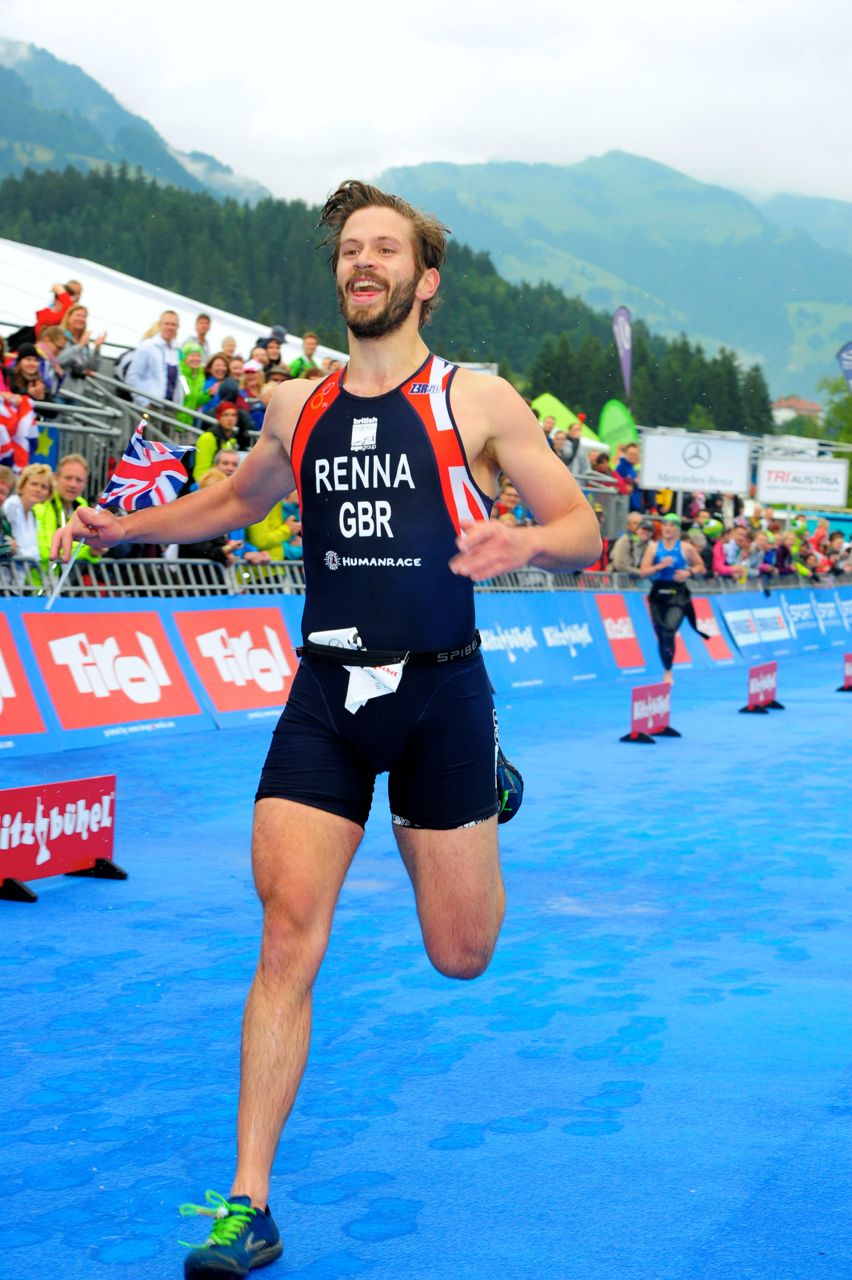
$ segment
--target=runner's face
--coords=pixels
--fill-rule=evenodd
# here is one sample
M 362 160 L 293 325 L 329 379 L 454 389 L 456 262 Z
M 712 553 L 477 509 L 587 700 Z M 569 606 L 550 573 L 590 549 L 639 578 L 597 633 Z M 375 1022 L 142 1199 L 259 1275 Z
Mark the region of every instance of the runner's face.
M 347 221 L 343 229 L 337 272 L 337 290 L 341 313 L 352 334 L 359 338 L 381 338 L 399 329 L 411 314 L 426 276 L 438 273 L 425 273 L 422 278 L 416 273 L 411 222 L 393 209 L 372 207 L 356 211 Z M 438 283 L 421 296 L 430 297 Z

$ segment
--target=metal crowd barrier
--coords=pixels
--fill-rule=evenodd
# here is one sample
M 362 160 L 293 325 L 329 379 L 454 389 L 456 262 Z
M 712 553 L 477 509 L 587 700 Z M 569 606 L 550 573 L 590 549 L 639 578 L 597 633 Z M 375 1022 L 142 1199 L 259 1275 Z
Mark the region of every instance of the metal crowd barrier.
M 77 561 L 72 568 L 61 595 L 71 598 L 199 596 L 253 594 L 303 594 L 305 589 L 304 565 L 300 562 L 286 561 L 252 565 L 241 562 L 227 567 L 208 560 L 149 558 L 107 558 L 95 563 Z M 521 569 L 475 585 L 477 593 L 562 591 L 649 591 L 649 582 L 627 574 L 600 572 L 554 573 L 541 569 Z M 59 569 L 30 561 L 0 561 L 0 596 L 51 596 Z M 696 579 L 692 585 L 696 595 L 760 589 L 764 584 L 754 578 L 741 583 L 715 579 Z M 834 582 L 814 583 L 795 575 L 775 580 L 773 585 L 787 589 L 838 585 Z

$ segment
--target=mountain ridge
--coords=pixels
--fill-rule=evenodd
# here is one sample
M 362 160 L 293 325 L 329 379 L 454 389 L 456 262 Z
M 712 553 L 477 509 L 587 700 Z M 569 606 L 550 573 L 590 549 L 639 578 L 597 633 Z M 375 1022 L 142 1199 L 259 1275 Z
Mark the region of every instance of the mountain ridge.
M 836 228 L 832 243 L 821 243 L 800 226 L 815 212 L 803 196 L 781 224 L 746 196 L 714 184 L 702 183 L 658 162 L 616 150 L 569 166 L 505 162 L 459 165 L 442 162 L 384 170 L 377 181 L 441 217 L 467 244 L 491 254 L 499 271 L 514 282 L 546 280 L 594 306 L 611 308 L 624 303 L 660 332 L 672 336 L 681 330 L 713 347 L 731 346 L 748 362 L 759 360 L 779 393 L 793 387 L 812 395 L 820 378 L 832 372 L 834 352 L 852 333 L 852 255 L 839 246 Z M 843 221 L 836 202 L 831 202 L 834 225 Z M 852 245 L 852 209 L 849 205 L 849 240 Z
M 66 163 L 83 170 L 125 162 L 159 181 L 193 191 L 205 191 L 220 199 L 230 197 L 255 203 L 271 195 L 267 188 L 257 181 L 234 173 L 228 166 L 202 152 L 184 153 L 169 145 L 146 119 L 125 109 L 116 98 L 79 66 L 63 61 L 44 49 L 28 43 L 0 38 L 0 176 L 19 175 L 26 166 L 40 171 L 65 168 Z

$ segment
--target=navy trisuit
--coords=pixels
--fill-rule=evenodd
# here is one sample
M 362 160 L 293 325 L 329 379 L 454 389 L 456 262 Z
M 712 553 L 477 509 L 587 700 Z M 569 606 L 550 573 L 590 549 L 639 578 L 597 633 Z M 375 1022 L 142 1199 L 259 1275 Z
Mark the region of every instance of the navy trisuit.
M 357 397 L 346 391 L 344 369 L 324 380 L 303 407 L 292 440 L 291 460 L 300 497 L 306 591 L 302 635 L 355 626 L 367 650 L 430 652 L 462 648 L 474 634 L 473 583 L 449 570 L 461 521 L 488 520 L 492 501 L 474 482 L 450 407 L 450 391 L 456 368 L 431 353 L 421 367 L 396 389 L 377 397 Z M 495 774 L 496 728 L 490 686 L 480 652 L 461 660 L 436 666 L 406 666 L 396 692 L 372 699 L 353 714 L 343 706 L 350 675 L 343 666 L 304 654 L 270 747 L 257 795 L 291 799 L 366 824 L 376 773 L 388 771 L 391 814 L 398 825 L 449 830 L 481 821 L 497 813 Z

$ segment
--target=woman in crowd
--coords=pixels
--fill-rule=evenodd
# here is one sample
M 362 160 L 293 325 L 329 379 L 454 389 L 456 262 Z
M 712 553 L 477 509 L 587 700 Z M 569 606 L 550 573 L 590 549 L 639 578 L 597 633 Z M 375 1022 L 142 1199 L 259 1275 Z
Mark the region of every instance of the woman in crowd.
M 25 467 L 18 476 L 15 494 L 8 497 L 3 505 L 3 513 L 10 527 L 11 535 L 16 545 L 16 555 L 22 559 L 39 560 L 38 530 L 35 506 L 48 500 L 53 490 L 53 472 L 47 464 L 35 463 Z
M 689 542 L 681 539 L 681 518 L 675 514 L 669 514 L 662 519 L 660 539 L 648 542 L 638 576 L 653 578 L 649 601 L 652 622 L 657 637 L 660 656 L 664 669 L 664 683 L 673 683 L 672 669 L 677 632 L 685 617 L 696 632 L 705 639 L 711 638 L 699 629 L 687 582 L 691 576 L 704 576 L 704 565 L 695 547 Z
M 70 306 L 63 319 L 62 325 L 67 341 L 65 346 L 58 354 L 58 362 L 64 374 L 63 390 L 82 396 L 86 396 L 86 380 L 90 373 L 99 369 L 101 348 L 106 338 L 105 331 L 92 339 L 88 327 L 88 309 L 84 304 L 78 303 Z
M 229 375 L 229 361 L 225 353 L 220 351 L 211 357 L 204 369 L 205 380 L 204 389 L 209 400 L 218 394 L 220 382 Z

